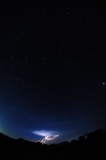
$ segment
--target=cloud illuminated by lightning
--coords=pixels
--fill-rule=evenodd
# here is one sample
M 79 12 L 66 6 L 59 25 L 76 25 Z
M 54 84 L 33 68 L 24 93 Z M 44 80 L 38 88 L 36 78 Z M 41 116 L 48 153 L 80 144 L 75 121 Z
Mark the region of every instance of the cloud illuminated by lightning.
M 53 140 L 59 136 L 58 133 L 57 135 L 49 136 L 45 136 L 47 137 L 43 138 L 41 142 L 43 143 L 47 143 L 49 141 Z
M 41 130 L 37 131 L 39 130 L 35 131 L 33 131 L 34 134 L 44 137 L 41 141 L 41 143 L 46 143 L 55 139 L 59 136 L 56 131 L 51 131 Z

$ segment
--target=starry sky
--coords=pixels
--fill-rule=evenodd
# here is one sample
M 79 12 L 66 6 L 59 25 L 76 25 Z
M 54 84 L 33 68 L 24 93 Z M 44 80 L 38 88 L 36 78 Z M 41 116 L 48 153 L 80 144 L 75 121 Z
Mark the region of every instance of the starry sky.
M 77 137 L 86 132 L 99 128 L 106 129 L 106 49 L 105 45 L 106 33 L 106 28 L 105 7 L 100 4 L 87 2 L 73 3 L 62 3 L 58 4 L 42 3 L 30 3 L 22 4 L 9 2 L 0 5 L 0 131 L 12 137 L 18 138 L 21 137 L 32 141 L 41 140 L 47 136 L 50 138 L 55 137 L 57 138 L 51 142 L 68 141 L 75 137 Z

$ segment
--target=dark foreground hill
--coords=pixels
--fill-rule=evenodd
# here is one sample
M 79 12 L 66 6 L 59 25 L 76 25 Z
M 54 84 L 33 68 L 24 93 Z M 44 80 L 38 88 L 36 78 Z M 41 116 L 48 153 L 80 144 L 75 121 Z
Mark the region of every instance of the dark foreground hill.
M 16 140 L 16 139 L 11 138 L 0 133 L 0 156 L 5 158 L 6 157 L 23 158 L 43 158 L 47 157 L 49 158 L 56 157 L 54 158 L 59 157 L 69 159 L 69 158 L 74 159 L 90 159 L 92 158 L 97 159 L 97 158 L 101 159 L 105 159 L 106 157 L 106 131 L 101 130 L 97 130 L 87 134 L 84 136 L 80 136 L 78 140 L 73 140 L 70 142 L 64 142 L 60 144 L 46 145 L 39 143 L 40 142 L 36 143 L 31 142 L 21 139 L 21 138 Z

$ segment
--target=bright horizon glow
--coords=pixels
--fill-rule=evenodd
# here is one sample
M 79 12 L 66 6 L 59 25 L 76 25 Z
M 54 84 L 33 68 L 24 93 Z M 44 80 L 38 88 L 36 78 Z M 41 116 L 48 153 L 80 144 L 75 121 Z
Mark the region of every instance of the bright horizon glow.
M 60 135 L 56 135 L 52 136 L 46 136 L 46 137 L 42 139 L 41 143 L 47 143 L 49 141 L 53 140 L 59 136 Z
M 38 130 L 31 132 L 37 135 L 45 137 L 46 136 L 51 136 L 57 133 L 58 132 L 54 131 L 50 130 L 51 131 L 43 130 Z
M 38 130 L 36 131 L 31 132 L 33 133 L 40 136 L 44 137 L 41 141 L 41 143 L 46 143 L 50 141 L 52 141 L 58 137 L 59 137 L 59 133 L 58 135 L 56 131 L 50 131 L 42 130 Z

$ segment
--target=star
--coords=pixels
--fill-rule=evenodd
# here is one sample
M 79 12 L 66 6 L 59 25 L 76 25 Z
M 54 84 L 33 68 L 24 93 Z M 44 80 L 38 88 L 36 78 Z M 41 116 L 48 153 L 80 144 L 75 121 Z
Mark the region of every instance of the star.
M 45 62 L 47 58 L 45 57 L 43 57 L 43 59 Z
M 18 76 L 17 81 L 21 81 L 21 78 L 19 77 Z
M 102 85 L 105 86 L 106 84 L 106 82 L 103 82 Z
M 25 58 L 25 62 L 28 62 L 29 59 L 27 58 Z
M 63 115 L 64 117 L 67 116 L 67 113 L 64 113 Z
M 15 57 L 12 55 L 9 57 L 12 59 Z
M 47 57 L 45 55 L 43 58 L 43 63 L 45 64 L 47 61 Z
M 68 17 L 70 15 L 70 11 L 67 11 L 66 15 L 67 14 Z
M 71 63 L 69 60 L 68 64 L 70 65 Z
M 100 111 L 99 107 L 97 110 L 98 114 Z
M 21 78 L 17 78 L 18 82 L 20 79 Z

